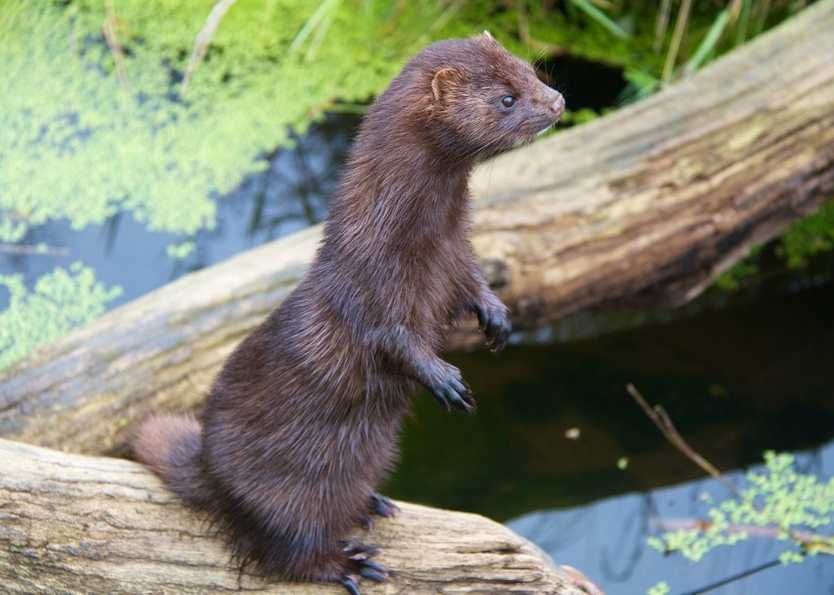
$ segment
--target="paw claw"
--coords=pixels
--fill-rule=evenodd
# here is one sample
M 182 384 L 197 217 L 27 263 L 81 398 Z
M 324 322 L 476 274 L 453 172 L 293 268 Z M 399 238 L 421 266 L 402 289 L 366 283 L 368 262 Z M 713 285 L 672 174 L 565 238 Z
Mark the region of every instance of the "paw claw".
M 352 577 L 345 577 L 340 581 L 350 595 L 361 595 L 356 580 Z
M 435 398 L 448 412 L 453 408 L 469 413 L 473 412 L 475 407 L 475 402 L 471 395 L 471 391 L 468 385 L 464 381 L 459 370 L 453 366 L 447 364 L 448 368 L 444 371 L 444 375 L 430 388 L 432 394 Z
M 378 493 L 374 493 L 371 497 L 371 508 L 373 513 L 381 517 L 390 518 L 394 516 L 400 509 L 392 500 Z
M 358 584 L 359 580 L 364 579 L 376 582 L 383 582 L 388 578 L 389 574 L 386 568 L 381 564 L 369 559 L 378 553 L 378 548 L 356 542 L 348 542 L 343 548 L 343 552 L 349 556 L 345 568 L 345 574 L 341 577 L 340 582 L 351 595 L 360 595 Z
M 506 309 L 499 301 L 497 305 L 473 306 L 479 322 L 479 327 L 485 334 L 487 341 L 487 345 L 493 352 L 498 352 L 504 349 L 509 338 L 512 328 L 507 317 Z
M 375 546 L 353 541 L 345 543 L 342 551 L 350 558 L 354 558 L 356 556 L 362 556 L 365 558 L 369 558 L 374 556 L 379 553 L 379 548 Z
M 384 582 L 388 577 L 388 573 L 384 566 L 374 561 L 369 560 L 364 562 L 363 566 L 360 570 L 360 574 L 362 577 L 375 582 Z

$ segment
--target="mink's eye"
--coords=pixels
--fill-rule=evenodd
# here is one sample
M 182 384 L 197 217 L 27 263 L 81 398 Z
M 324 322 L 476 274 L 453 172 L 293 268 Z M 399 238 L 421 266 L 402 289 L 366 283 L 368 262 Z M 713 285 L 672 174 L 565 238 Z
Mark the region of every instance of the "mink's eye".
M 514 96 L 510 95 L 505 95 L 501 100 L 502 105 L 507 108 L 511 108 L 516 102 L 516 98 Z

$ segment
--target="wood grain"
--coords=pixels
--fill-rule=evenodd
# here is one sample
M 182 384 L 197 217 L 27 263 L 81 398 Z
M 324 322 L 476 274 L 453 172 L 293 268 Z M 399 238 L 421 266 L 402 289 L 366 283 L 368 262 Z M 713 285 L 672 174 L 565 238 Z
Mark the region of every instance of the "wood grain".
M 340 586 L 281 583 L 238 572 L 229 565 L 229 556 L 221 541 L 208 530 L 204 519 L 182 508 L 156 477 L 140 465 L 124 460 L 76 455 L 0 440 L 0 590 L 4 593 L 153 593 L 200 594 L 236 591 L 290 595 L 345 595 Z M 362 584 L 362 595 L 475 593 L 583 595 L 569 575 L 558 568 L 534 546 L 505 527 L 478 515 L 447 511 L 400 502 L 401 512 L 396 518 L 380 520 L 362 540 L 382 547 L 379 559 L 393 574 L 386 584 Z

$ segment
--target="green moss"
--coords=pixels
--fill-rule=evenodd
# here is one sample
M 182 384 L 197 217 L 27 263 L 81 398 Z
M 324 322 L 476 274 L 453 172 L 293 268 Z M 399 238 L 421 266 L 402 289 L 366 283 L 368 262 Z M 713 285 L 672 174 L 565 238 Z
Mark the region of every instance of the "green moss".
M 19 275 L 0 275 L 0 285 L 4 286 L 10 294 L 9 307 L 0 313 L 0 369 L 8 366 L 24 356 L 37 346 L 53 341 L 72 329 L 98 317 L 106 310 L 106 304 L 116 298 L 122 292 L 119 287 L 106 288 L 96 281 L 93 270 L 78 263 L 73 263 L 68 270 L 58 268 L 40 278 L 32 291 L 27 291 Z
M 795 268 L 804 266 L 810 257 L 818 253 L 830 251 L 834 246 L 834 202 L 827 202 L 814 214 L 793 224 L 784 235 L 782 239 L 782 244 L 784 255 L 789 266 Z
M 715 285 L 719 288 L 726 291 L 735 291 L 739 289 L 743 286 L 744 282 L 756 276 L 759 271 L 759 267 L 757 263 L 757 257 L 762 251 L 764 245 L 759 245 L 753 247 L 745 258 L 723 273 L 715 280 Z
M 829 202 L 822 205 L 815 213 L 792 224 L 782 236 L 775 241 L 775 252 L 789 269 L 800 269 L 808 265 L 811 258 L 818 254 L 831 251 L 834 247 L 834 202 Z M 753 248 L 747 256 L 716 279 L 715 286 L 726 291 L 735 291 L 741 288 L 748 282 L 756 279 L 760 272 L 759 257 L 763 253 L 764 244 Z

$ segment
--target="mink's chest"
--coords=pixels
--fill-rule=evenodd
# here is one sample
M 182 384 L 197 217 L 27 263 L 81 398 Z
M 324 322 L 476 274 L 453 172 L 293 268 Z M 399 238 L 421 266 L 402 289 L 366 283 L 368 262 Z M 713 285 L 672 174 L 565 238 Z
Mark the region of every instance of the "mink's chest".
M 408 284 L 413 291 L 411 296 L 412 312 L 415 319 L 438 330 L 447 325 L 455 312 L 460 306 L 467 273 L 461 247 L 458 242 L 450 239 L 437 242 L 414 259 L 410 264 L 410 274 L 411 280 Z

